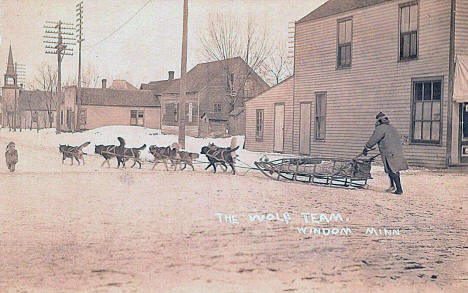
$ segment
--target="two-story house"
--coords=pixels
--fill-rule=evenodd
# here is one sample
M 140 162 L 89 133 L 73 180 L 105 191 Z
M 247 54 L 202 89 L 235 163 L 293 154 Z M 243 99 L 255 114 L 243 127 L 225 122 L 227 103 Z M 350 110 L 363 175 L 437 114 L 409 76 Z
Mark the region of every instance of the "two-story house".
M 330 0 L 295 23 L 295 75 L 294 79 L 292 152 L 297 154 L 317 156 L 350 158 L 359 153 L 373 131 L 376 114 L 381 111 L 387 114 L 391 122 L 401 132 L 405 153 L 410 164 L 431 167 L 446 167 L 452 164 L 468 164 L 468 0 Z
M 238 57 L 229 59 L 198 64 L 187 73 L 187 90 L 185 110 L 186 118 L 186 134 L 193 136 L 206 136 L 212 134 L 228 133 L 232 135 L 240 135 L 245 134 L 245 102 L 255 96 L 269 88 L 268 84 L 252 70 L 242 58 Z M 180 89 L 180 79 L 174 79 L 174 72 L 170 70 L 168 80 L 156 81 L 141 85 L 140 89 L 150 89 L 160 99 L 162 112 L 162 131 L 166 133 L 177 133 L 179 116 L 178 105 Z

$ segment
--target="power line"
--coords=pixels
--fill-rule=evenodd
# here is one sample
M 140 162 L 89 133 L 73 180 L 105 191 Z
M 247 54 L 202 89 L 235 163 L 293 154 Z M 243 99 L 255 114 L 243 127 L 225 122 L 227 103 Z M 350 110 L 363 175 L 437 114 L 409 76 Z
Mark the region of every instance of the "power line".
M 93 48 L 103 42 L 110 38 L 111 36 L 117 32 L 127 24 L 141 12 L 152 0 L 148 0 L 141 8 L 136 11 L 136 13 L 123 23 L 117 28 L 113 31 L 107 36 L 103 39 L 94 44 L 87 48 L 85 49 L 88 50 L 89 50 Z

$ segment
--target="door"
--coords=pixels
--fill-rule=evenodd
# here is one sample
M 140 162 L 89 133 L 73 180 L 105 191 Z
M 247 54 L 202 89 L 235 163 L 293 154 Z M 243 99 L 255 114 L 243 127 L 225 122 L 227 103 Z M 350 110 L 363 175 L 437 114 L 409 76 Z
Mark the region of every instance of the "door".
M 299 150 L 300 154 L 306 154 L 306 155 L 310 154 L 310 146 L 311 124 L 311 104 L 309 103 L 301 103 L 300 106 L 300 129 Z
M 284 111 L 285 105 L 283 104 L 275 104 L 274 121 L 274 151 L 277 152 L 283 152 L 284 150 Z
M 460 161 L 462 163 L 468 163 L 468 103 L 465 103 L 460 105 L 460 137 L 459 141 Z

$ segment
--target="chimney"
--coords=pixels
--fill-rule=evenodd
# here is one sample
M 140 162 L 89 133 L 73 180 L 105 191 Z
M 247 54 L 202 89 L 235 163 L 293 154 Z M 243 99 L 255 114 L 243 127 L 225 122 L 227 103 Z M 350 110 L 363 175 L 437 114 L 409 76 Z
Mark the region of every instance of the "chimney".
M 106 89 L 107 80 L 106 79 L 102 79 L 102 89 Z
M 174 71 L 168 71 L 168 80 L 173 80 L 174 78 Z

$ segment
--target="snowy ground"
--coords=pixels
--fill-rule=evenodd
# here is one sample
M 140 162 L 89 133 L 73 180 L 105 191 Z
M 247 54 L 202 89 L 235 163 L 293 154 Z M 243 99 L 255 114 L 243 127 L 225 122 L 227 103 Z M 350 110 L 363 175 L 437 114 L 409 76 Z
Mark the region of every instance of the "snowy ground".
M 106 127 L 84 133 L 55 135 L 53 130 L 13 132 L 4 129 L 0 130 L 0 149 L 4 150 L 9 141 L 16 141 L 20 159 L 16 173 L 9 174 L 2 156 L 0 165 L 0 292 L 465 292 L 468 288 L 468 177 L 467 173 L 426 170 L 409 170 L 403 174 L 404 196 L 394 196 L 384 193 L 388 181 L 381 167 L 374 168 L 369 190 L 348 190 L 269 180 L 257 172 L 240 169 L 236 177 L 226 173 L 213 174 L 197 164 L 196 171 L 165 171 L 161 163 L 154 172 L 148 162 L 142 169 L 115 169 L 115 158 L 111 162 L 112 168 L 100 167 L 102 159 L 93 155 L 95 144 L 117 144 L 116 136 L 123 136 L 130 148 L 146 144 L 169 145 L 177 140 L 175 136 L 158 135 L 155 130 L 129 127 Z M 86 166 L 62 164 L 58 143 L 76 145 L 85 141 L 93 142 L 86 149 Z M 349 235 L 320 235 L 298 232 L 302 227 L 352 229 Z M 230 139 L 187 139 L 187 149 L 196 152 L 210 141 L 223 146 L 230 146 Z M 286 212 L 290 219 L 289 223 L 279 220 L 250 222 L 249 215 L 277 212 L 280 220 Z M 400 231 L 400 235 L 365 235 L 367 227 Z M 250 164 L 263 155 L 242 150 L 237 153 L 243 162 Z M 302 212 L 324 214 L 320 223 L 304 223 Z M 330 213 L 340 213 L 343 219 L 329 217 Z M 216 213 L 223 213 L 221 224 Z M 142 156 L 151 159 L 146 149 Z M 239 136 L 238 142 L 242 147 L 243 139 Z

